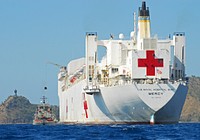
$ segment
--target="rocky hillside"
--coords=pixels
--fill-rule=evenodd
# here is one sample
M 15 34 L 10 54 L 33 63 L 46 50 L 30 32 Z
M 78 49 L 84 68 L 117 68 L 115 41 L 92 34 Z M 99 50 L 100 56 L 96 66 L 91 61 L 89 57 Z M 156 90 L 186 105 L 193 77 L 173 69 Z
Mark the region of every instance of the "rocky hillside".
M 186 98 L 186 101 L 183 108 L 182 113 L 180 120 L 182 121 L 191 122 L 200 122 L 200 77 L 197 77 L 193 76 L 189 78 L 189 89 L 188 94 Z
M 22 96 L 9 96 L 0 106 L 0 124 L 15 123 L 32 123 L 34 115 L 37 105 L 33 104 L 30 103 L 28 99 Z M 56 115 L 58 119 L 58 108 L 57 106 L 53 106 L 52 109 Z

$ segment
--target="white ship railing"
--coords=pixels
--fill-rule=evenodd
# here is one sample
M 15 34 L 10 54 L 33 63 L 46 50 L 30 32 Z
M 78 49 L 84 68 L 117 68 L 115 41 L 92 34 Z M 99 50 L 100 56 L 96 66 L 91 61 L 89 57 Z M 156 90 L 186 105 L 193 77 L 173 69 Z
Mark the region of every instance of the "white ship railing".
M 96 86 L 103 87 L 110 87 L 123 85 L 140 84 L 165 84 L 172 83 L 170 84 L 179 83 L 186 85 L 187 85 L 188 82 L 187 79 L 172 80 L 170 79 L 157 79 L 159 78 L 151 79 L 132 79 L 129 77 L 124 76 L 123 79 L 121 76 L 121 80 L 119 77 L 111 78 L 107 78 L 106 82 L 105 79 L 98 80 L 97 79 Z M 69 88 L 74 85 L 78 83 L 86 78 L 85 74 L 81 74 L 83 75 L 79 75 L 79 77 L 76 77 L 76 79 L 72 84 L 69 79 L 66 80 L 64 85 L 63 86 L 63 90 Z
M 99 86 L 102 87 L 110 87 L 124 85 L 139 84 L 166 84 L 170 83 L 171 84 L 180 83 L 184 85 L 187 85 L 188 82 L 186 80 L 182 80 L 182 79 L 175 81 L 174 79 L 174 81 L 166 79 L 155 80 L 151 79 L 136 79 L 138 80 L 133 79 L 131 80 L 124 80 L 120 82 L 121 81 L 117 81 L 113 83 L 105 84 L 99 83 Z

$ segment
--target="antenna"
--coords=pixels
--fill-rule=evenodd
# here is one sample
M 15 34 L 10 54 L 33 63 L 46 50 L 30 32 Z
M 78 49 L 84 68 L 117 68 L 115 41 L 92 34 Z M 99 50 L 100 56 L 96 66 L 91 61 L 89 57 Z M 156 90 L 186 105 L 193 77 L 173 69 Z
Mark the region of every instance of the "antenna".
M 44 94 L 41 99 L 43 100 L 41 101 L 44 105 L 46 103 L 46 99 L 47 99 L 45 95 L 47 91 L 47 86 L 44 86 L 44 93 L 42 94 Z
M 136 22 L 137 22 L 136 19 L 136 12 L 134 12 L 134 40 L 136 40 L 136 36 L 137 32 L 136 33 L 137 28 L 136 25 L 137 27 Z

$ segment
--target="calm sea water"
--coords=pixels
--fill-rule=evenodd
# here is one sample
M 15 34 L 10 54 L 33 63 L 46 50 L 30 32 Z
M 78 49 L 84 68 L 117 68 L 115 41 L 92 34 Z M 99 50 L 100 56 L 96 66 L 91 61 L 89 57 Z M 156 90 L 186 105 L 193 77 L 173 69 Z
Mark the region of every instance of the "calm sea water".
M 25 124 L 9 125 L 0 125 L 0 139 L 33 139 L 46 140 L 53 139 L 57 140 L 62 139 L 103 139 L 126 139 L 124 140 L 131 139 L 153 139 L 162 140 L 171 139 L 184 140 L 182 139 L 191 140 L 200 140 L 200 123 L 180 123 L 182 124 L 164 125 L 48 125 L 44 125 L 38 126 Z

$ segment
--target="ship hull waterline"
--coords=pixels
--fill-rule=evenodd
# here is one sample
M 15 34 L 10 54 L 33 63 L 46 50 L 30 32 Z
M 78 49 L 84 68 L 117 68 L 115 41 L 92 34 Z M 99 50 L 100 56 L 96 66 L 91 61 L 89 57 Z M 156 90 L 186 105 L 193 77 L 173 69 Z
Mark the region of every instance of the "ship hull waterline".
M 83 88 L 85 85 L 85 80 L 84 80 L 67 89 L 67 91 L 59 93 L 60 105 L 60 123 L 75 124 L 149 124 L 151 118 L 153 114 L 154 118 L 154 123 L 163 123 L 161 124 L 170 123 L 178 123 L 187 92 L 187 86 L 181 83 L 159 84 L 138 84 L 134 83 L 125 85 L 120 85 L 109 87 L 101 87 L 100 92 L 92 95 L 85 94 Z M 86 108 L 85 103 L 87 103 Z

